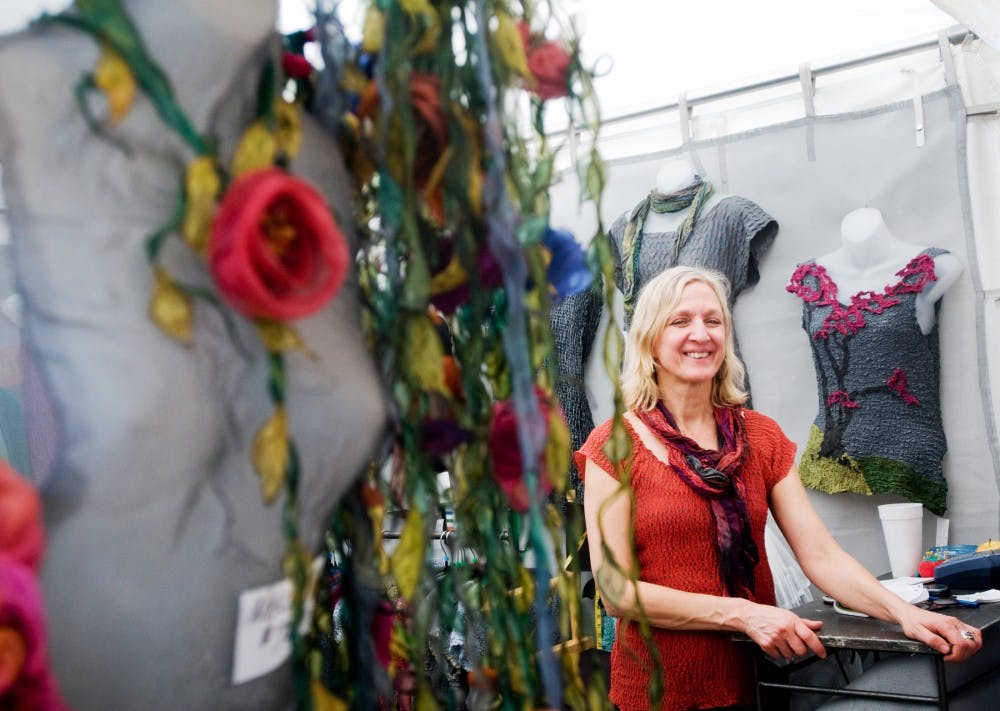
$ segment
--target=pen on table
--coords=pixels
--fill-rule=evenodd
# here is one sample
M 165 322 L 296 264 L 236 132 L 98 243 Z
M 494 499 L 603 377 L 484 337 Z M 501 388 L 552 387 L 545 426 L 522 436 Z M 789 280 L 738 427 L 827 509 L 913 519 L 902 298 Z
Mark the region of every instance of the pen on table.
M 959 606 L 972 607 L 979 608 L 980 604 L 977 600 L 972 600 L 958 599 L 956 597 L 956 601 Z
M 956 598 L 945 598 L 934 596 L 929 596 L 929 600 L 933 602 L 952 602 L 959 606 L 978 608 L 980 603 L 975 600 L 968 600 Z

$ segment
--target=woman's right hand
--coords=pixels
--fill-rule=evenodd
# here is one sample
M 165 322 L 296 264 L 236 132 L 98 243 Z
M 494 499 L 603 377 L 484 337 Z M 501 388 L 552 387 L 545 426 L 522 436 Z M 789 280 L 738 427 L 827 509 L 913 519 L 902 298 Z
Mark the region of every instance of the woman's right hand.
M 749 603 L 749 609 L 743 617 L 744 625 L 743 632 L 749 637 L 770 657 L 787 661 L 803 657 L 811 651 L 821 658 L 826 658 L 826 650 L 816 634 L 823 624 L 821 621 L 802 618 L 787 610 L 773 606 Z

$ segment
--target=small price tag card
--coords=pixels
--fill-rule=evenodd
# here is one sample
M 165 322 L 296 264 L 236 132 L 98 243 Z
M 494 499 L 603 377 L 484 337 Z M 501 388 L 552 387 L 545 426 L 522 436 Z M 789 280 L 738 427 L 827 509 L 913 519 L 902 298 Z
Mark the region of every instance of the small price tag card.
M 232 683 L 237 685 L 262 676 L 278 668 L 291 654 L 289 627 L 292 617 L 291 603 L 292 583 L 285 579 L 275 583 L 242 591 L 239 596 L 235 638 Z M 312 613 L 312 596 L 311 591 L 306 598 L 301 633 L 307 630 Z M 323 562 L 321 558 L 313 562 L 314 580 Z

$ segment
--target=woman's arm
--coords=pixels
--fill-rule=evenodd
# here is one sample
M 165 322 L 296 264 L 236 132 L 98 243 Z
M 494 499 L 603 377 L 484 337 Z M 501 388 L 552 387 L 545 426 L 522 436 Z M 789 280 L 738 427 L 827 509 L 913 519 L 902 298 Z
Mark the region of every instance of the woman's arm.
M 769 655 L 789 659 L 804 655 L 810 650 L 823 658 L 827 654 L 814 632 L 822 626 L 820 622 L 800 618 L 789 611 L 743 599 L 686 592 L 642 581 L 634 585 L 629 578 L 635 564 L 631 537 L 631 493 L 593 461 L 588 459 L 585 472 L 584 505 L 591 562 L 597 586 L 608 612 L 615 617 L 635 618 L 640 615 L 640 606 L 652 626 L 669 629 L 738 631 L 746 634 Z M 607 558 L 610 552 L 618 568 Z
M 978 630 L 953 617 L 924 610 L 906 602 L 880 584 L 874 576 L 837 544 L 814 509 L 800 480 L 797 468 L 793 465 L 787 476 L 772 488 L 770 503 L 772 512 L 807 576 L 819 588 L 845 605 L 880 619 L 900 624 L 906 635 L 929 646 L 945 655 L 945 661 L 961 661 L 978 651 L 982 643 Z M 971 640 L 963 637 L 963 632 L 975 632 L 975 638 Z

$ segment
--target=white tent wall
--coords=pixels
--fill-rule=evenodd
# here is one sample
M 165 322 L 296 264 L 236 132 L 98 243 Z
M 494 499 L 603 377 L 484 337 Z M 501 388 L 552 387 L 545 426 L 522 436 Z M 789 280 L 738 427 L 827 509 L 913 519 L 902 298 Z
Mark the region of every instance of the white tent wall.
M 807 336 L 801 327 L 801 302 L 784 289 L 796 264 L 831 251 L 839 245 L 840 218 L 855 207 L 869 206 L 881 209 L 893 233 L 920 248 L 933 245 L 951 250 L 967 268 L 960 279 L 942 298 L 940 317 L 942 411 L 949 448 L 943 464 L 949 485 L 950 542 L 979 542 L 1000 532 L 995 410 L 1000 403 L 1000 242 L 1000 202 L 989 197 L 1000 192 L 1000 127 L 995 113 L 965 117 L 965 107 L 1000 101 L 998 54 L 974 39 L 955 46 L 942 41 L 953 59 L 960 89 L 947 87 L 947 67 L 937 46 L 821 76 L 815 80 L 815 117 L 806 120 L 802 86 L 794 82 L 695 106 L 690 124 L 694 153 L 682 146 L 681 123 L 676 109 L 609 124 L 598 145 L 608 162 L 607 188 L 601 205 L 606 227 L 647 193 L 661 164 L 676 155 L 697 159 L 720 192 L 748 197 L 773 215 L 781 226 L 776 240 L 761 262 L 761 282 L 740 296 L 735 313 L 737 332 L 750 375 L 755 407 L 776 418 L 802 452 L 817 408 L 816 383 Z M 888 495 L 826 494 L 810 490 L 810 498 L 839 542 L 875 573 L 889 570 L 876 505 L 901 499 Z M 592 211 L 579 209 L 578 180 L 569 168 L 552 195 L 552 224 L 571 229 L 585 242 L 598 228 Z M 611 386 L 597 346 L 588 368 L 588 388 L 596 422 L 611 413 Z M 925 543 L 934 544 L 935 516 L 925 514 Z M 917 146 L 918 118 L 913 96 L 920 97 L 924 145 Z

